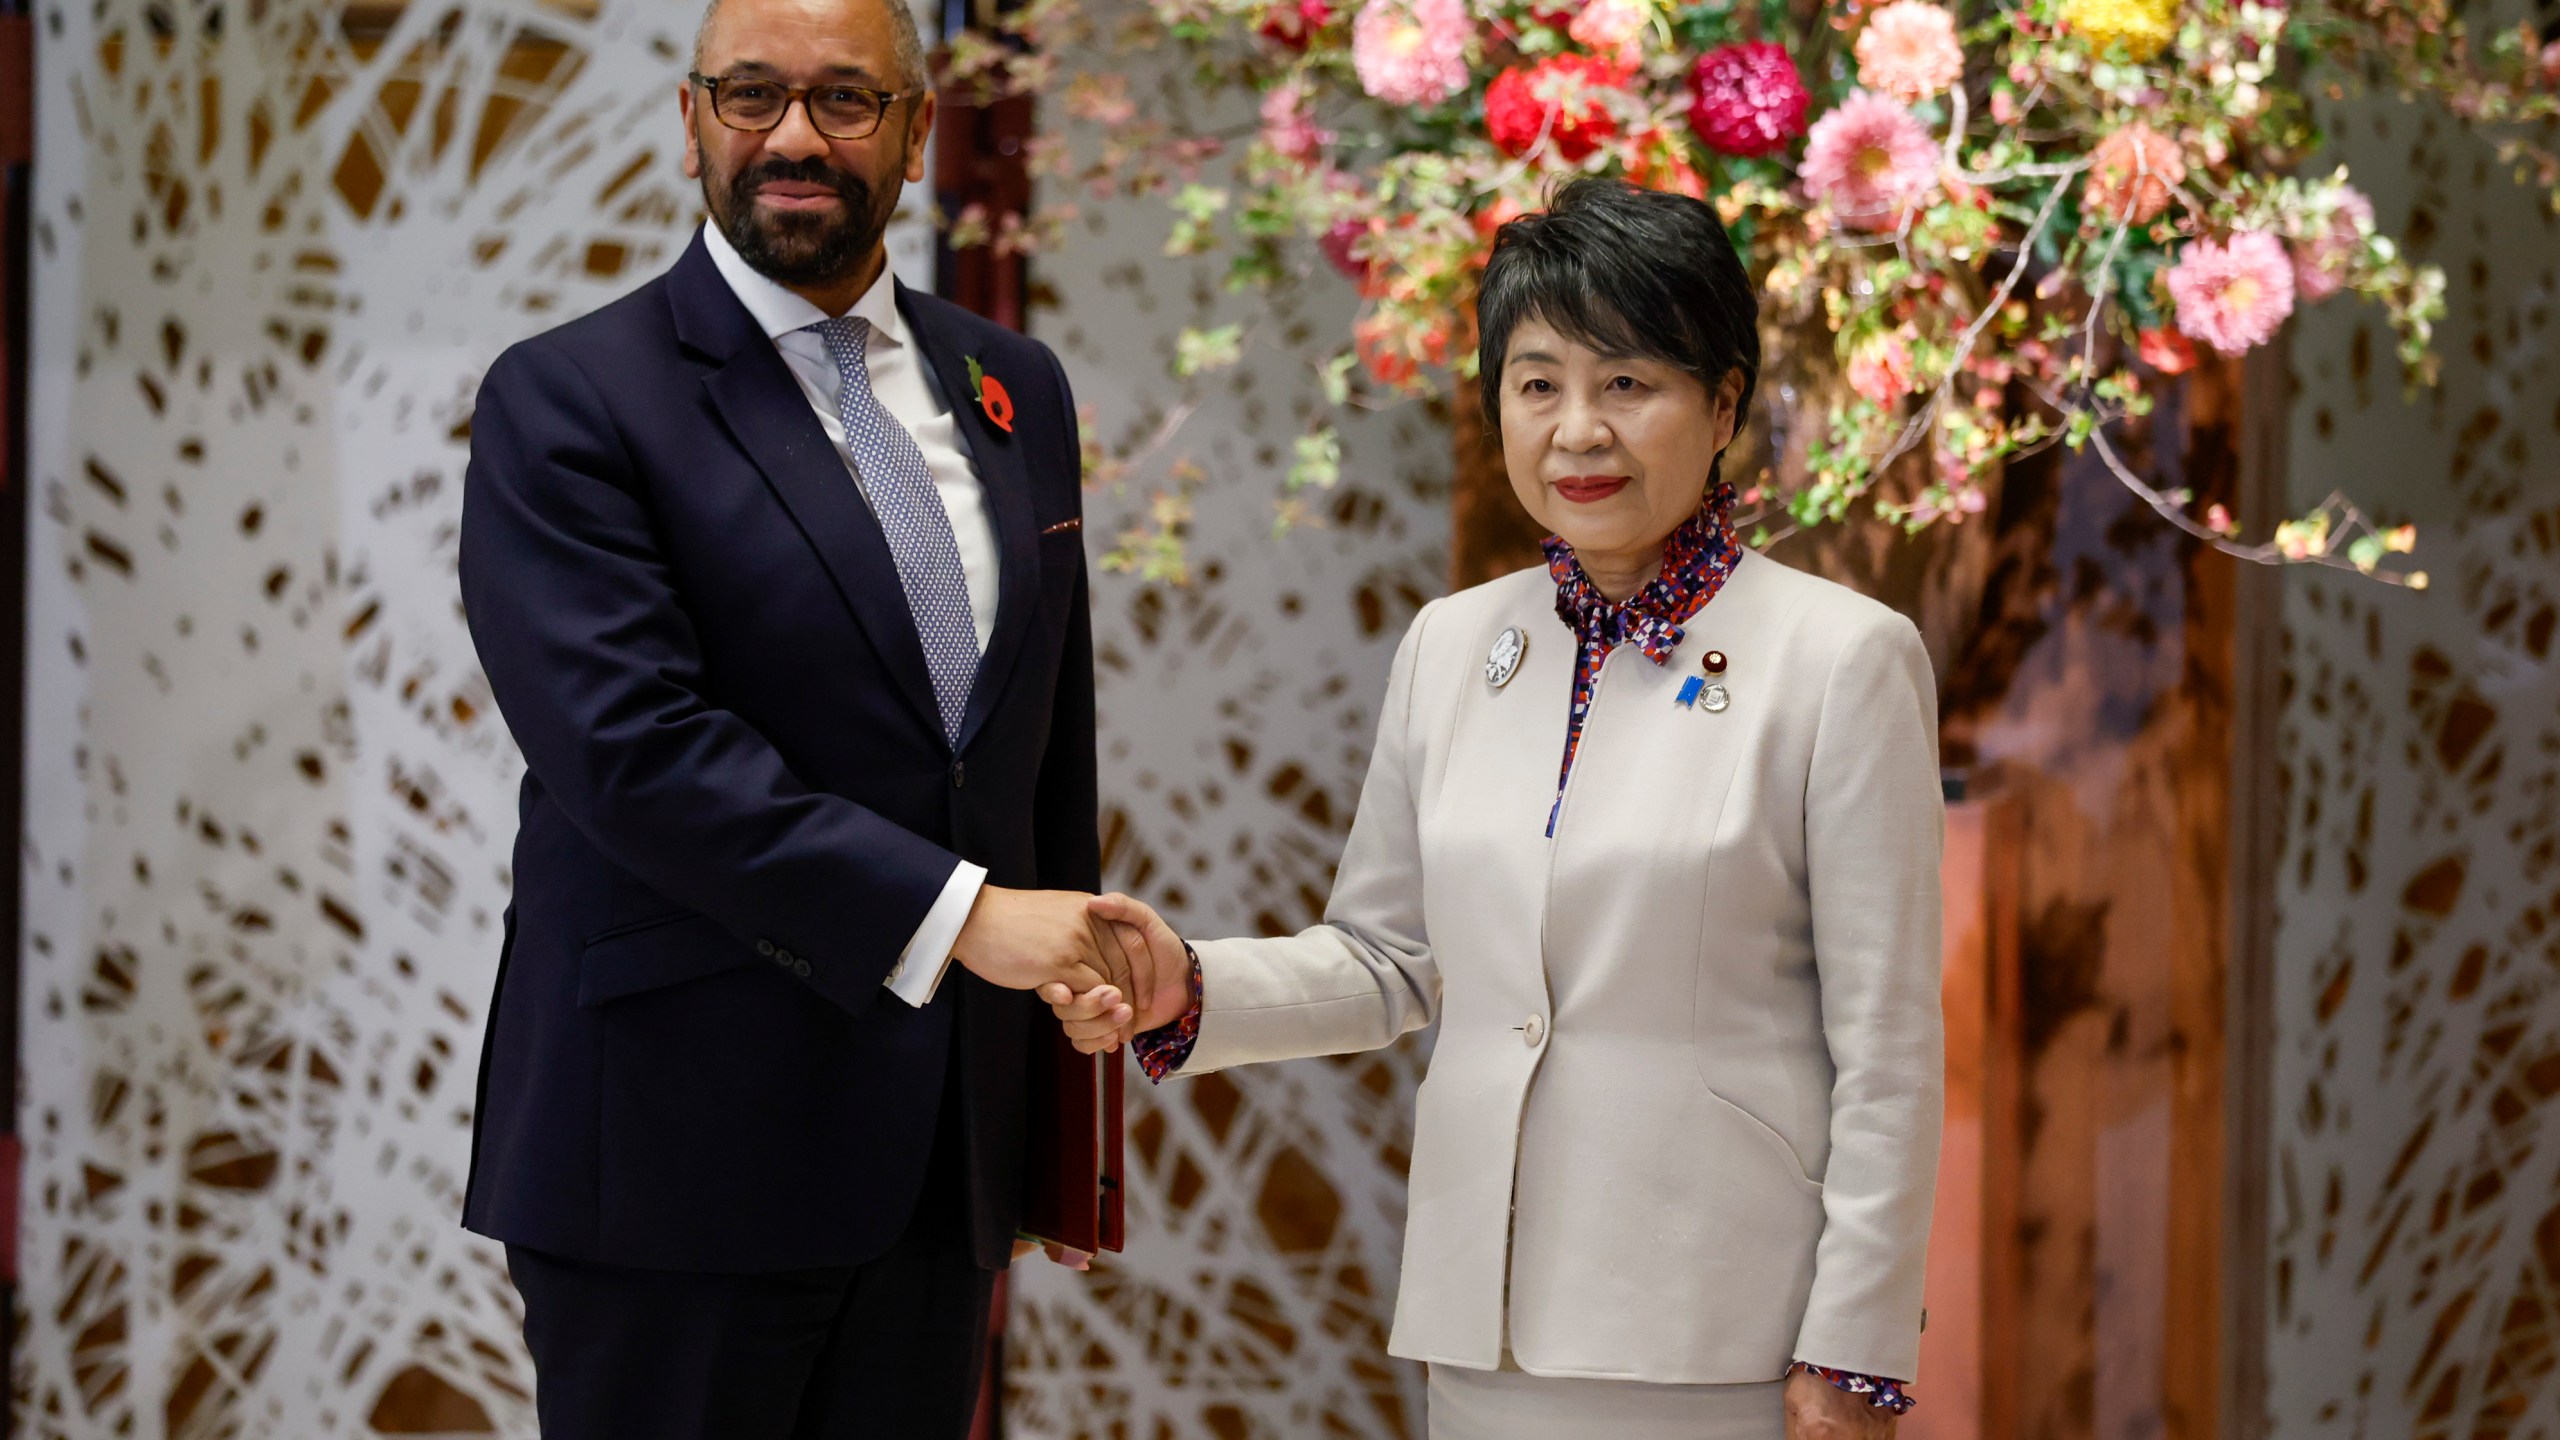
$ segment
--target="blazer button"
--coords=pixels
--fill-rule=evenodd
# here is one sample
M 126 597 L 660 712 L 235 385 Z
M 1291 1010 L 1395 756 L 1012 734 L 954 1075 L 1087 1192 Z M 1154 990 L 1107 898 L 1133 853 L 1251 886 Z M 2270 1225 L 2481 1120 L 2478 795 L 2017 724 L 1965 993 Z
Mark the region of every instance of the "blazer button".
M 958 789 L 965 787 L 965 765 L 962 761 L 955 759 L 951 766 L 949 774 L 953 788 Z
M 1533 1049 L 1541 1045 L 1545 1032 L 1545 1022 L 1541 1016 L 1533 1014 L 1528 1017 L 1523 1029 L 1525 1044 Z
M 793 962 L 792 970 L 796 976 L 804 978 L 810 975 L 811 967 L 805 959 L 798 959 Z
M 770 958 L 776 953 L 776 946 L 768 939 L 761 938 L 756 941 L 755 948 L 759 955 Z
M 786 950 L 777 950 L 773 957 L 777 964 L 787 967 L 793 964 L 795 959 L 792 953 Z

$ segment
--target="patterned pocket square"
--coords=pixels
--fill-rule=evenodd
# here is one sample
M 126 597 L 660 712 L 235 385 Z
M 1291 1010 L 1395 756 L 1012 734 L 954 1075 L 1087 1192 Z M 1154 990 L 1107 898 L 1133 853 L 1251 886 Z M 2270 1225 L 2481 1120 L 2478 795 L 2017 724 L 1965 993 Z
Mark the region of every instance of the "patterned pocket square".
M 1039 532 L 1043 536 L 1080 531 L 1081 527 L 1081 517 L 1076 517 L 1051 525 Z

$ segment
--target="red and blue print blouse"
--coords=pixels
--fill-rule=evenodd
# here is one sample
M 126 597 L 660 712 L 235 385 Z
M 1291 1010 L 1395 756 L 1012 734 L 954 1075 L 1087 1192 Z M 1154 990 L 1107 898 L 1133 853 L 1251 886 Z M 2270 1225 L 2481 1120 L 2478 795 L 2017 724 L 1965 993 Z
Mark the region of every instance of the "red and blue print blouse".
M 1568 543 L 1552 535 L 1542 542 L 1550 575 L 1557 587 L 1557 615 L 1578 638 L 1577 660 L 1556 799 L 1545 832 L 1551 839 L 1602 666 L 1616 646 L 1633 642 L 1654 665 L 1667 664 L 1683 639 L 1685 625 L 1715 596 L 1731 573 L 1740 552 L 1727 519 L 1735 497 L 1731 484 L 1720 484 L 1706 504 L 1667 536 L 1660 574 L 1623 602 L 1612 602 L 1592 583 Z
M 1633 643 L 1656 666 L 1668 663 L 1685 636 L 1684 626 L 1713 599 L 1733 570 L 1741 551 L 1728 519 L 1735 497 L 1733 486 L 1721 483 L 1700 510 L 1667 537 L 1661 573 L 1624 602 L 1612 602 L 1592 583 L 1567 543 L 1551 535 L 1543 544 L 1549 571 L 1557 587 L 1557 614 L 1577 637 L 1578 649 L 1557 795 L 1545 832 L 1551 839 L 1603 663 L 1618 645 Z M 1132 1054 L 1151 1082 L 1160 1082 L 1187 1061 L 1199 1034 L 1204 982 L 1197 954 L 1185 943 L 1191 966 L 1191 1004 L 1179 1019 L 1133 1038 Z M 1840 1390 L 1865 1397 L 1871 1405 L 1901 1415 L 1917 1403 L 1901 1382 L 1797 1362 L 1789 1370 L 1808 1370 Z

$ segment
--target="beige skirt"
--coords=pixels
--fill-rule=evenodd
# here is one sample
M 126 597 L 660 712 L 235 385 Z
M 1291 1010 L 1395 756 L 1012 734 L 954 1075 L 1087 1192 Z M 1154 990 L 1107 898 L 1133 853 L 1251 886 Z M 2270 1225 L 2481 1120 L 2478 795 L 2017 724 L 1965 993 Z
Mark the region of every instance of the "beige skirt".
M 1514 1370 L 1484 1371 L 1433 1364 L 1428 1368 L 1428 1440 L 1560 1440 L 1560 1436 L 1612 1440 L 1784 1440 L 1784 1382 L 1687 1386 L 1604 1379 L 1538 1377 Z

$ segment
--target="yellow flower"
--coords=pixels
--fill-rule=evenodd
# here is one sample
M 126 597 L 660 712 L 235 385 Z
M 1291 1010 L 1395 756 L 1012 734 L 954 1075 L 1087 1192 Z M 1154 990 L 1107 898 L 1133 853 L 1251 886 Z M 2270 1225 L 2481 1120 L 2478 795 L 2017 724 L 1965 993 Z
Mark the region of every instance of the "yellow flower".
M 2155 58 L 2175 36 L 2177 0 L 2066 0 L 2062 16 L 2072 29 L 2086 38 L 2094 51 L 2103 53 L 2113 44 L 2121 44 L 2127 56 L 2139 64 Z

